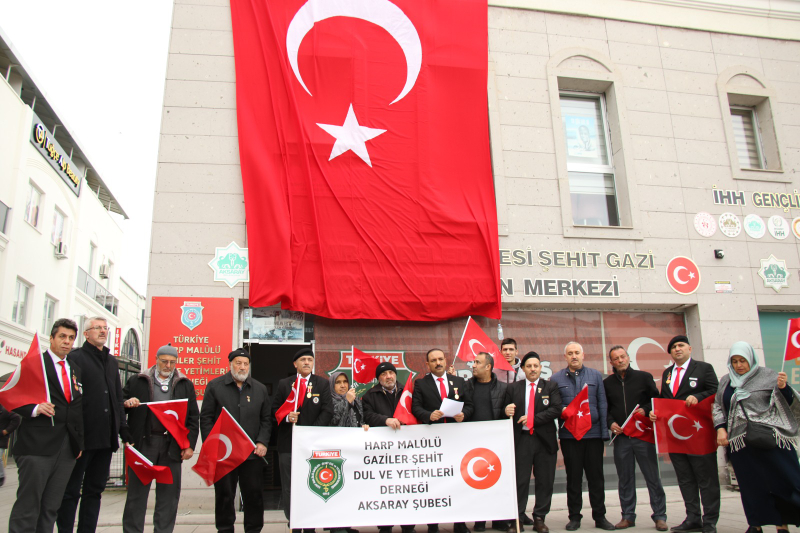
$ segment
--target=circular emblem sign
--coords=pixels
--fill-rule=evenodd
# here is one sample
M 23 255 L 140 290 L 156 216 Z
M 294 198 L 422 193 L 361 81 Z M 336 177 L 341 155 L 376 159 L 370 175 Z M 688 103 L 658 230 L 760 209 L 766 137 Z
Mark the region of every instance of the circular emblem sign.
M 768 228 L 771 235 L 778 240 L 782 240 L 787 238 L 789 233 L 789 226 L 785 219 L 779 215 L 775 215 L 770 217 L 768 221 Z
M 796 238 L 800 239 L 800 217 L 797 217 L 792 221 L 791 226 L 792 231 Z
M 723 213 L 719 218 L 719 226 L 720 230 L 725 236 L 733 238 L 740 234 L 742 227 L 741 223 L 736 215 L 732 213 Z
M 744 229 L 748 236 L 754 239 L 761 239 L 765 234 L 766 230 L 766 226 L 761 217 L 755 214 L 748 214 L 744 220 Z
M 460 467 L 461 474 L 465 482 L 471 487 L 475 489 L 484 490 L 490 488 L 499 480 L 501 473 L 501 463 L 498 456 L 490 450 L 485 448 L 475 448 L 467 453 L 462 460 Z
M 672 289 L 681 294 L 688 295 L 693 293 L 698 289 L 700 281 L 700 274 L 699 269 L 695 263 L 690 259 L 681 255 L 670 260 L 666 268 L 666 274 L 667 280 Z
M 697 232 L 704 237 L 709 237 L 713 236 L 717 229 L 717 225 L 713 216 L 706 212 L 699 212 L 694 219 L 694 225 Z

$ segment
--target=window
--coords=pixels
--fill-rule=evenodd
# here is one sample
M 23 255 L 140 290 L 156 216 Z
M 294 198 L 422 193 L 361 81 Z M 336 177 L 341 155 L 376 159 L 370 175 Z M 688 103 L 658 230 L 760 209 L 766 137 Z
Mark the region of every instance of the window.
M 87 273 L 88 271 L 89 276 L 94 276 L 93 271 L 96 252 L 97 247 L 94 243 L 90 242 L 89 259 Z
M 56 245 L 64 240 L 64 236 L 66 224 L 66 217 L 61 211 L 56 208 L 54 211 L 53 224 L 51 235 L 51 244 Z
M 560 96 L 561 114 L 566 144 L 567 165 L 573 224 L 579 226 L 619 226 L 620 222 L 616 196 L 614 169 L 611 154 L 611 145 L 606 115 L 604 94 L 562 92 Z
M 26 204 L 25 220 L 34 227 L 38 228 L 42 195 L 41 191 L 31 183 Z
M 6 227 L 9 213 L 10 209 L 7 205 L 0 201 L 0 233 L 6 233 Z
M 132 361 L 140 362 L 140 352 L 138 339 L 134 330 L 130 328 L 126 335 L 122 347 L 122 356 Z
M 45 296 L 44 303 L 43 318 L 41 334 L 45 335 L 49 335 L 53 324 L 55 322 L 56 310 L 56 301 L 49 296 Z
M 12 321 L 20 325 L 25 326 L 27 322 L 28 302 L 31 286 L 17 278 L 16 282 L 15 293 L 15 297 L 12 312 Z
M 758 122 L 756 113 L 754 108 L 747 107 L 731 106 L 730 110 L 736 149 L 740 167 L 746 169 L 764 169 L 765 165 L 762 154 L 761 142 L 757 127 Z

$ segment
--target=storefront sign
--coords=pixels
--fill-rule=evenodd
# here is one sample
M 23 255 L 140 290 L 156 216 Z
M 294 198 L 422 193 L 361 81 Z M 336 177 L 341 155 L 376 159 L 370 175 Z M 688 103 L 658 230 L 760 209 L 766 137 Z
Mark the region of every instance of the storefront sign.
M 253 309 L 249 308 L 244 310 L 244 328 L 248 333 L 248 342 L 265 343 L 285 342 L 294 343 L 304 343 L 304 329 L 305 315 L 301 312 L 287 310 L 265 309 Z
M 666 268 L 666 278 L 671 288 L 676 292 L 680 294 L 687 295 L 694 293 L 699 288 L 700 280 L 700 274 L 699 269 L 692 259 L 682 256 L 678 256 L 670 260 Z
M 744 229 L 748 236 L 755 239 L 760 239 L 766 234 L 766 225 L 761 217 L 755 214 L 748 214 L 744 220 Z
M 0 351 L 3 355 L 15 358 L 20 359 L 24 358 L 28 351 L 29 347 L 21 347 L 12 346 L 9 340 L 7 339 L 0 338 Z
M 777 214 L 768 218 L 768 229 L 770 233 L 775 239 L 782 240 L 786 239 L 788 236 L 790 231 L 789 226 L 785 219 Z
M 115 357 L 119 357 L 120 355 L 121 331 L 121 328 L 117 327 L 116 329 L 115 327 L 115 338 L 113 354 Z
M 605 280 L 561 279 L 523 278 L 523 294 L 527 297 L 544 296 L 548 297 L 553 296 L 598 297 L 620 297 L 619 282 L 615 279 Z M 503 294 L 513 295 L 514 287 L 514 278 L 509 278 L 501 279 Z
M 79 197 L 82 181 L 82 177 L 75 172 L 75 167 L 69 156 L 47 129 L 39 118 L 34 113 L 33 118 L 33 125 L 31 133 L 31 142 L 50 164 L 75 195 Z
M 786 193 L 764 192 L 756 191 L 751 193 L 752 205 L 756 207 L 769 208 L 782 208 L 786 213 L 791 208 L 796 209 L 800 209 L 800 194 L 796 191 L 793 193 Z M 746 206 L 747 204 L 745 197 L 746 193 L 742 191 L 713 189 L 712 191 L 714 203 L 720 205 L 735 205 Z
M 408 379 L 413 379 L 417 375 L 406 364 L 404 351 L 380 350 L 361 350 L 367 354 L 377 358 L 382 362 L 388 362 L 394 365 L 397 370 L 397 379 L 398 385 L 402 388 Z M 340 358 L 338 365 L 333 369 L 325 373 L 329 376 L 336 372 L 342 372 L 346 375 L 351 386 L 356 388 L 356 394 L 360 397 L 373 387 L 377 380 L 375 380 L 367 384 L 354 383 L 352 376 L 352 352 L 349 350 L 339 352 Z
M 592 251 L 561 251 L 541 250 L 537 252 L 530 248 L 525 249 L 499 249 L 501 266 L 532 266 L 537 264 L 547 270 L 552 267 L 574 268 L 592 268 L 605 266 L 609 268 L 620 269 L 654 269 L 654 257 L 652 253 L 610 252 L 604 253 Z
M 248 249 L 239 247 L 235 242 L 231 242 L 227 247 L 216 247 L 214 258 L 208 264 L 210 268 L 214 271 L 214 281 L 220 281 L 225 283 L 231 288 L 241 282 L 249 282 L 249 262 Z
M 726 190 L 712 189 L 714 204 L 733 205 L 746 205 L 745 197 L 745 193 L 741 191 L 731 190 Z
M 152 297 L 148 351 L 148 366 L 154 365 L 158 347 L 171 343 L 178 351 L 178 369 L 185 374 L 194 384 L 198 399 L 202 399 L 208 382 L 215 378 L 228 372 L 229 364 L 227 357 L 233 347 L 234 298 L 206 298 Z
M 760 260 L 761 266 L 758 272 L 764 283 L 764 287 L 769 287 L 775 290 L 775 292 L 780 292 L 781 288 L 788 287 L 788 280 L 789 272 L 786 266 L 786 261 L 775 258 L 771 253 L 769 258 Z
M 719 227 L 721 232 L 726 236 L 732 238 L 736 237 L 741 233 L 742 225 L 738 217 L 732 213 L 723 213 L 719 218 Z

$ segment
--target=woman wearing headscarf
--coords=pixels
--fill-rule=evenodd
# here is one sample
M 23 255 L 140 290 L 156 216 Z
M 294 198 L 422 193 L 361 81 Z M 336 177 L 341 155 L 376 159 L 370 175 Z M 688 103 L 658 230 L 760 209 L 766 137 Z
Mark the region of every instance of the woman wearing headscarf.
M 728 362 L 729 374 L 721 378 L 712 412 L 719 446 L 725 446 L 738 481 L 743 507 L 749 526 L 747 533 L 760 532 L 763 525 L 776 525 L 779 531 L 788 531 L 788 524 L 800 525 L 800 464 L 797 453 L 800 442 L 800 395 L 787 384 L 787 375 L 759 365 L 754 349 L 748 343 L 739 341 L 731 346 Z M 764 424 L 768 429 L 768 436 L 762 444 L 753 443 L 756 433 L 751 424 Z
M 334 372 L 330 377 L 331 391 L 333 400 L 334 414 L 330 425 L 340 427 L 363 427 L 368 430 L 364 421 L 363 409 L 361 399 L 356 397 L 356 393 L 355 389 L 350 387 L 349 381 L 346 374 L 342 372 Z

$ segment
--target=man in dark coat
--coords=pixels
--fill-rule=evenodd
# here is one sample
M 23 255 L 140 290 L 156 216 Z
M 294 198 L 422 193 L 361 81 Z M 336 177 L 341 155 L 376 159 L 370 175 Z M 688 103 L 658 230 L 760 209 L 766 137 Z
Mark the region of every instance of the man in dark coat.
M 426 355 L 426 359 L 430 373 L 416 380 L 412 397 L 412 413 L 420 424 L 457 423 L 468 420 L 473 410 L 472 401 L 466 392 L 466 384 L 463 378 L 445 373 L 446 363 L 444 352 L 439 349 L 430 349 Z M 456 401 L 465 402 L 461 412 L 453 417 L 445 417 L 440 408 L 445 398 Z M 464 523 L 454 523 L 454 533 L 471 533 Z M 438 533 L 438 524 L 428 524 L 428 533 Z
M 278 424 L 278 447 L 282 494 L 281 498 L 286 518 L 290 520 L 291 490 L 291 457 L 293 428 L 294 424 L 308 426 L 328 426 L 333 416 L 333 406 L 329 381 L 311 373 L 314 365 L 314 354 L 311 348 L 302 348 L 294 355 L 293 364 L 298 374 L 280 380 L 272 404 L 271 413 Z M 276 414 L 288 402 L 294 404 L 285 416 Z M 296 392 L 291 399 L 293 386 L 297 387 Z M 293 529 L 295 533 L 301 530 Z
M 469 422 L 499 420 L 505 418 L 505 394 L 508 385 L 500 381 L 493 371 L 494 360 L 491 355 L 485 352 L 480 352 L 475 358 L 472 365 L 473 378 L 466 380 L 465 386 L 465 394 L 472 399 L 473 411 Z M 495 520 L 492 524 L 492 529 L 505 531 L 510 527 L 506 521 Z M 476 521 L 472 531 L 481 532 L 486 530 L 486 521 Z
M 174 529 L 181 489 L 181 464 L 192 457 L 199 431 L 199 417 L 194 384 L 176 368 L 178 357 L 177 349 L 168 344 L 159 348 L 156 355 L 156 364 L 145 371 L 130 378 L 123 390 L 123 395 L 131 437 L 131 445 L 155 465 L 166 466 L 171 469 L 173 484 L 156 483 L 156 500 L 153 518 L 154 533 L 171 533 Z M 126 502 L 122 519 L 123 533 L 143 533 L 147 504 L 151 483 L 144 485 L 130 468 L 127 475 L 128 482 Z M 160 402 L 187 399 L 187 412 L 185 426 L 188 431 L 188 447 L 181 448 L 167 429 L 143 402 Z
M 717 466 L 717 451 L 704 455 L 695 455 L 675 453 L 669 453 L 686 508 L 686 518 L 682 523 L 670 529 L 679 532 L 701 531 L 707 533 L 715 533 L 720 510 L 720 495 L 719 474 Z M 671 339 L 668 345 L 668 350 L 674 362 L 662 374 L 661 398 L 683 400 L 690 407 L 715 394 L 719 384 L 712 365 L 692 359 L 692 348 L 687 337 L 682 334 Z M 657 413 L 651 410 L 650 417 L 654 422 L 657 418 Z M 704 512 L 701 518 L 701 498 Z
M 122 405 L 122 389 L 117 360 L 111 354 L 106 344 L 109 330 L 106 319 L 102 317 L 93 317 L 86 320 L 83 333 L 86 340 L 81 347 L 72 351 L 68 356 L 70 363 L 80 368 L 82 374 L 84 399 L 83 403 L 85 426 L 85 451 L 77 462 L 67 485 L 61 505 L 58 511 L 57 525 L 59 533 L 72 533 L 79 502 L 77 533 L 95 533 L 102 495 L 107 483 L 112 455 L 119 447 L 118 435 L 126 444 L 130 439 Z
M 83 396 L 81 388 L 81 370 L 70 362 L 67 356 L 77 334 L 77 325 L 70 319 L 58 319 L 53 325 L 50 337 L 50 348 L 42 354 L 51 401 L 35 405 L 25 405 L 13 410 L 22 418 L 13 450 L 18 469 L 19 484 L 15 501 L 10 513 L 8 527 L 9 533 L 52 533 L 59 505 L 76 461 L 84 447 L 84 425 Z
M 8 446 L 10 436 L 17 428 L 20 424 L 21 417 L 13 411 L 8 411 L 0 404 L 0 486 L 4 485 L 5 477 L 4 468 L 2 459 Z
M 562 403 L 558 385 L 550 381 L 540 378 L 542 367 L 539 355 L 532 351 L 524 356 L 520 365 L 526 376 L 525 381 L 517 381 L 507 387 L 504 401 L 507 405 L 504 411 L 507 416 L 513 416 L 518 509 L 521 531 L 524 523 L 530 525 L 530 521 L 525 519 L 531 473 L 535 479 L 535 499 L 532 524 L 535 530 L 540 533 L 550 532 L 544 521 L 550 509 L 554 484 L 558 445 L 556 437 L 557 431 L 556 419 L 561 415 Z
M 244 533 L 259 533 L 263 527 L 263 463 L 271 433 L 270 402 L 266 386 L 250 376 L 250 354 L 241 348 L 229 353 L 230 371 L 208 383 L 200 412 L 200 429 L 205 442 L 224 407 L 256 445 L 253 455 L 214 484 L 215 492 L 215 517 L 217 530 L 221 533 L 230 533 L 234 532 L 235 512 L 234 501 L 237 483 L 240 487 L 244 508 Z
M 623 529 L 635 526 L 636 491 L 635 466 L 637 462 L 645 480 L 649 494 L 653 520 L 658 531 L 667 531 L 665 494 L 658 471 L 656 450 L 654 444 L 637 438 L 625 435 L 621 427 L 632 413 L 635 406 L 639 406 L 637 410 L 641 415 L 647 415 L 651 409 L 651 399 L 659 395 L 653 376 L 647 372 L 634 369 L 630 366 L 630 359 L 623 346 L 615 345 L 609 351 L 608 357 L 613 369 L 613 374 L 603 380 L 608 404 L 607 421 L 610 431 L 616 435 L 614 443 L 614 459 L 618 477 L 618 490 L 623 518 L 614 528 Z

